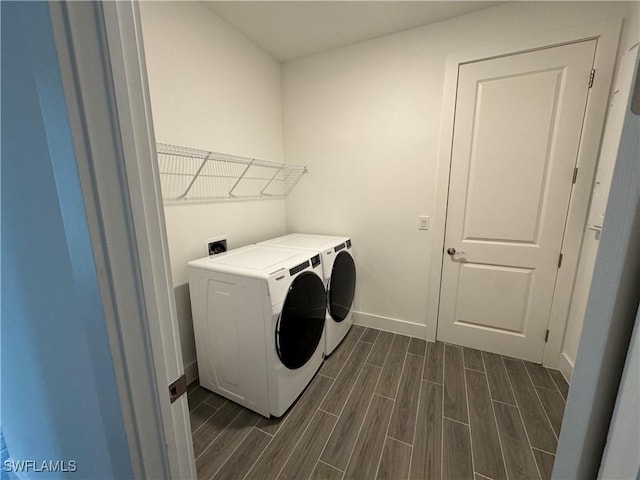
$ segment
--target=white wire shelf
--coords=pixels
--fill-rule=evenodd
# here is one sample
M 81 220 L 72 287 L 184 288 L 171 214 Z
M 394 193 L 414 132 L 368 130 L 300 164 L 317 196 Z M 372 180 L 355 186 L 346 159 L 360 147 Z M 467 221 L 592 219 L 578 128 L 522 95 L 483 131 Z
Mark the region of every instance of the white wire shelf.
M 301 178 L 308 171 L 306 166 L 274 162 L 173 145 L 157 143 L 157 151 L 163 199 L 165 203 L 175 203 L 188 201 L 197 202 L 206 202 L 248 199 L 285 198 Z

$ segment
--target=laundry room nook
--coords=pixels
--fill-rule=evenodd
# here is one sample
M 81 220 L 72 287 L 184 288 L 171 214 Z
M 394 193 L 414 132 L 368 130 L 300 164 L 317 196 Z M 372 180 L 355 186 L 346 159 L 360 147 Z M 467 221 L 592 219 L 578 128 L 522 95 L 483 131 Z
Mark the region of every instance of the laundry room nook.
M 177 322 L 187 389 L 195 471 L 199 478 L 414 478 L 551 478 L 590 289 L 621 132 L 638 56 L 639 2 L 598 3 L 477 2 L 141 2 L 139 7 Z
M 1 267 L 2 297 L 0 472 L 4 478 L 265 480 L 269 479 L 388 480 L 638 479 L 640 464 L 638 381 L 640 374 L 640 0 L 618 1 L 63 1 L 55 2 L 0 2 L 2 61 Z
M 551 478 L 621 133 L 621 120 L 631 85 L 638 54 L 639 2 L 141 2 L 139 7 L 178 328 L 186 383 L 197 478 L 458 479 Z

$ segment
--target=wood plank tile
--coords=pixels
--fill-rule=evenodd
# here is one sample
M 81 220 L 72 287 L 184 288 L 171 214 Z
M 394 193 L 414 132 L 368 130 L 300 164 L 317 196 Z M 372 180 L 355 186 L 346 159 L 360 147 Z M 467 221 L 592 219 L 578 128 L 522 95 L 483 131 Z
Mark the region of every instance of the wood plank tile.
M 390 419 L 393 406 L 393 400 L 376 395 L 374 395 L 370 405 L 344 476 L 344 479 L 371 479 L 375 477 L 384 445 L 385 436 Z
M 381 330 L 374 344 L 372 351 L 367 359 L 367 363 L 371 364 L 376 366 L 383 367 L 395 334 Z
M 557 447 L 557 440 L 550 424 L 546 417 L 533 385 L 528 375 L 523 362 L 503 359 L 516 399 L 517 404 L 521 413 L 531 446 L 550 452 L 555 452 Z
M 408 479 L 412 448 L 405 444 L 388 437 L 387 436 L 376 478 L 380 480 L 404 480 Z
M 442 385 L 444 380 L 443 373 L 444 375 L 444 343 L 440 342 L 427 342 L 427 351 L 424 360 L 424 371 L 421 377 L 425 380 Z
M 547 415 L 555 433 L 559 438 L 564 413 L 565 403 L 560 393 L 554 388 L 553 390 L 539 387 L 536 387 L 540 400 Z
M 409 342 L 409 337 L 402 335 L 395 335 L 376 389 L 376 394 L 395 399 Z
M 376 340 L 380 332 L 380 330 L 375 329 L 367 327 L 362 335 L 360 339 L 361 342 L 374 343 Z
M 464 372 L 462 348 L 446 344 L 444 354 L 444 399 L 443 408 L 444 416 L 463 423 L 468 423 L 466 391 Z
M 551 480 L 552 476 L 553 466 L 555 460 L 555 456 L 550 454 L 551 453 L 544 452 L 534 448 L 533 452 L 542 480 Z
M 203 403 L 190 412 L 190 418 L 191 428 L 192 434 L 209 418 L 216 412 L 216 409 L 208 405 Z
M 380 367 L 366 364 L 363 368 L 351 394 L 333 431 L 326 445 L 321 457 L 323 461 L 342 470 L 346 468 L 354 446 L 381 371 Z
M 456 480 L 473 479 L 472 462 L 469 427 L 460 423 L 444 418 L 443 421 L 443 441 L 442 478 Z
M 477 480 L 493 480 L 489 478 L 484 476 L 477 473 L 474 473 L 474 479 Z
M 483 373 L 468 369 L 466 373 L 466 377 L 469 407 L 469 421 L 475 472 L 482 474 L 494 480 L 506 480 L 506 473 L 497 430 L 496 423 L 486 377 Z
M 444 345 L 442 342 L 429 342 L 428 341 L 426 351 L 424 372 L 423 375 L 423 379 L 434 383 L 443 384 Z
M 411 337 L 408 349 L 408 352 L 412 354 L 422 356 L 424 357 L 426 349 L 426 340 L 422 339 Z
M 272 436 L 276 434 L 279 430 L 281 426 L 284 422 L 291 410 L 290 408 L 282 417 L 273 417 L 271 418 L 261 417 L 256 426 L 259 429 L 268 434 Z
M 482 352 L 478 350 L 466 347 L 463 347 L 464 359 L 464 364 L 465 368 L 474 370 L 484 372 L 484 366 L 482 356 Z
M 215 408 L 219 408 L 225 403 L 229 400 L 213 392 L 209 392 L 209 394 L 203 401 L 203 403 L 205 403 Z
M 189 391 L 187 396 L 188 400 L 189 410 L 192 411 L 201 404 L 210 393 L 209 391 L 198 385 L 198 386 L 194 388 L 190 393 Z
M 281 470 L 312 417 L 332 385 L 333 381 L 329 378 L 317 375 L 292 410 L 286 420 L 258 460 L 249 472 L 246 478 L 261 480 L 268 478 L 275 478 Z
M 335 353 L 347 345 L 350 355 L 344 358 L 334 380 L 318 375 L 311 384 L 326 383 L 323 395 L 298 409 L 312 385 L 294 407 L 280 419 L 265 419 L 195 384 L 190 385 L 190 403 L 199 402 L 190 414 L 194 436 L 194 450 L 204 448 L 196 463 L 199 478 L 231 479 L 244 478 L 325 478 L 331 480 L 346 478 L 376 478 L 474 478 L 478 480 L 496 480 L 522 478 L 549 478 L 554 458 L 544 446 L 532 450 L 527 440 L 528 429 L 522 417 L 543 417 L 554 440 L 559 431 L 568 386 L 558 371 L 512 359 L 470 349 L 439 343 L 424 343 L 405 337 L 400 349 L 401 336 L 362 327 L 359 338 L 350 345 L 342 344 Z M 468 417 L 462 424 L 443 417 L 446 402 L 459 397 L 454 391 L 461 391 L 469 404 Z M 395 402 L 374 393 L 386 369 L 389 382 L 392 363 L 396 372 Z M 232 405 L 239 411 L 223 428 L 209 425 L 220 412 L 233 410 Z M 341 418 L 316 409 L 333 404 L 340 405 L 327 408 L 342 410 Z M 455 383 L 455 374 L 462 366 L 464 389 Z M 525 411 L 527 402 L 534 404 L 537 399 L 538 414 Z M 493 416 L 492 397 L 494 407 L 501 410 L 501 420 Z M 350 357 L 361 358 L 360 367 L 349 363 Z M 256 419 L 253 425 L 245 425 L 244 418 L 251 416 Z M 502 440 L 505 458 L 503 463 L 498 439 Z M 420 379 L 424 377 L 440 380 L 439 384 Z M 504 438 L 510 435 L 512 439 L 507 447 Z M 380 362 L 380 367 L 369 364 L 371 360 Z M 405 357 L 398 362 L 398 349 Z M 210 431 L 206 436 L 199 432 L 206 428 Z M 337 400 L 329 399 L 335 392 Z M 396 361 L 391 360 L 394 349 Z M 388 402 L 387 412 L 382 406 Z
M 194 455 L 196 460 L 204 451 L 244 408 L 232 402 L 228 402 L 214 413 L 193 435 L 193 441 Z
M 560 371 L 553 369 L 549 369 L 549 372 L 556 386 L 560 392 L 566 402 L 568 395 L 569 385 Z
M 509 480 L 514 480 L 519 479 L 526 480 L 539 479 L 538 473 L 522 422 L 517 408 L 498 402 L 494 402 L 497 423 L 503 449 L 505 462 Z
M 503 362 L 502 357 L 496 354 L 486 352 L 482 352 L 483 358 L 485 363 L 487 379 L 489 383 L 490 391 L 492 399 L 504 403 L 515 406 L 516 404 Z
M 359 341 L 367 328 L 369 328 L 361 325 L 359 325 L 353 324 L 350 329 L 348 335 L 350 335 L 354 337 L 355 341 Z
M 525 360 L 524 364 L 530 376 L 532 383 L 536 386 L 552 389 L 556 388 L 554 383 L 549 373 L 545 367 L 539 364 L 533 363 Z
M 346 337 L 342 340 L 341 344 L 337 347 L 325 361 L 319 372 L 331 378 L 335 379 L 339 373 L 364 331 L 364 327 L 357 325 L 353 325 Z
M 413 445 L 417 412 L 423 365 L 424 361 L 423 357 L 407 353 L 404 368 L 402 374 L 391 420 L 389 427 L 388 436 L 408 444 Z
M 248 434 L 237 448 L 226 461 L 213 478 L 213 480 L 233 480 L 242 479 L 265 449 L 272 437 L 261 431 L 254 428 Z
M 372 343 L 358 342 L 338 376 L 335 380 L 328 394 L 324 400 L 320 408 L 335 415 L 339 415 L 349 396 L 360 371 L 372 347 Z
M 208 479 L 213 477 L 218 470 L 231 455 L 249 433 L 260 417 L 261 416 L 244 408 L 242 411 L 231 423 L 203 453 L 196 461 L 197 478 Z
M 318 461 L 314 470 L 311 477 L 311 480 L 342 480 L 343 472 L 325 463 Z
M 442 431 L 442 401 L 443 389 L 442 385 L 429 382 L 423 380 L 418 411 L 417 428 L 413 450 L 410 478 L 413 480 L 436 479 L 441 479 L 441 453 Z
M 321 411 L 317 411 L 281 473 L 279 479 L 305 479 L 311 476 L 325 444 L 335 425 L 337 417 Z

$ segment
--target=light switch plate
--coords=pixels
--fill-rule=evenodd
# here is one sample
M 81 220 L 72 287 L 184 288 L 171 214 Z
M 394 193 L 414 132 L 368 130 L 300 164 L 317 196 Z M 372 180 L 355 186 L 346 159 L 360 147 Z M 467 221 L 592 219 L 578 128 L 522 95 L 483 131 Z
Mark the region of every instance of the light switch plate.
M 419 216 L 419 230 L 428 230 L 429 228 L 429 216 Z

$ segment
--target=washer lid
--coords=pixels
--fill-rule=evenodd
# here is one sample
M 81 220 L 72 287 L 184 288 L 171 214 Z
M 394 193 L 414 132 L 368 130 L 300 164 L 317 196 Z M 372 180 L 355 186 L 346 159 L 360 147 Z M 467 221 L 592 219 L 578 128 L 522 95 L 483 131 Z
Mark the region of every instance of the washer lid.
M 218 255 L 206 257 L 189 262 L 189 266 L 209 270 L 227 273 L 238 274 L 252 277 L 267 278 L 277 270 L 293 268 L 310 259 L 312 255 L 308 250 L 286 249 L 261 245 L 251 245 L 246 247 L 232 250 Z
M 270 245 L 297 248 L 311 249 L 319 251 L 323 251 L 334 247 L 350 239 L 347 237 L 341 237 L 294 233 L 268 240 L 264 242 L 260 242 L 259 245 Z

